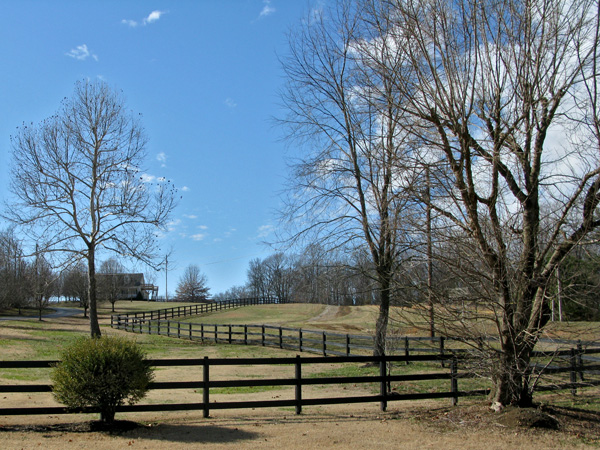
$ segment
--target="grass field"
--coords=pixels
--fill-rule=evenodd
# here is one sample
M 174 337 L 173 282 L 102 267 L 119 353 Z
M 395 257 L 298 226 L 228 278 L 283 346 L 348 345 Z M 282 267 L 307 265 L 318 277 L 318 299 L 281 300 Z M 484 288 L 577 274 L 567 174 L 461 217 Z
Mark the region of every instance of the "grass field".
M 42 443 L 48 450 L 67 448 L 118 448 L 140 444 L 152 449 L 160 443 L 171 448 L 277 448 L 323 448 L 332 446 L 332 438 L 341 445 L 337 448 L 374 448 L 373 432 L 378 435 L 378 448 L 397 448 L 400 435 L 406 448 L 442 447 L 448 449 L 495 448 L 588 448 L 588 443 L 600 442 L 584 433 L 584 441 L 570 432 L 556 435 L 531 435 L 511 432 L 507 433 L 495 423 L 482 398 L 460 400 L 461 408 L 449 409 L 447 400 L 438 400 L 393 403 L 388 413 L 379 413 L 377 404 L 308 407 L 305 417 L 294 418 L 293 409 L 229 411 L 219 411 L 210 422 L 199 420 L 200 413 L 141 414 L 125 416 L 150 425 L 133 433 L 105 437 L 78 432 L 53 431 L 54 424 L 75 419 L 68 417 L 4 417 L 0 426 L 0 447 L 5 448 L 38 448 Z M 264 324 L 361 334 L 371 332 L 377 311 L 375 307 L 340 307 L 320 305 L 260 305 L 228 310 L 192 319 L 203 323 Z M 78 337 L 89 333 L 88 319 L 79 316 L 40 320 L 34 317 L 0 321 L 0 360 L 59 359 L 62 347 Z M 217 358 L 294 356 L 296 352 L 257 346 L 203 344 L 161 336 L 132 334 L 110 328 L 111 304 L 101 304 L 98 312 L 103 334 L 126 335 L 138 341 L 150 358 Z M 577 397 L 566 391 L 536 396 L 536 400 L 572 411 L 600 411 L 600 390 L 579 390 Z M 211 379 L 241 379 L 291 377 L 292 366 L 269 367 L 247 365 L 216 367 Z M 290 394 L 282 389 L 266 388 L 223 388 L 210 393 L 218 401 L 227 400 L 277 398 Z M 378 369 L 350 364 L 342 367 L 335 365 L 315 365 L 302 373 L 307 377 L 373 375 Z M 49 382 L 48 369 L 11 369 L 0 372 L 0 384 L 36 384 Z M 306 396 L 346 395 L 357 390 L 369 395 L 377 392 L 377 384 L 359 386 L 340 383 L 332 386 L 317 385 L 307 390 Z M 201 390 L 152 391 L 144 403 L 164 403 L 201 401 Z M 202 376 L 200 367 L 162 367 L 155 371 L 156 381 L 197 380 Z M 5 394 L 0 402 L 4 405 L 54 404 L 50 394 Z M 408 382 L 393 385 L 392 390 L 399 393 L 447 390 L 446 381 Z M 593 335 L 598 324 L 552 324 L 551 331 L 561 337 L 571 332 L 583 338 Z M 146 311 L 185 305 L 147 302 L 116 302 L 116 312 Z M 395 373 L 409 374 L 440 370 L 440 365 L 412 364 L 393 367 Z M 235 433 L 234 428 L 245 435 L 244 439 L 229 442 L 223 433 Z M 77 420 L 89 420 L 96 417 L 84 416 Z M 593 414 L 590 424 L 599 423 Z M 477 387 L 486 381 L 476 379 Z M 47 423 L 34 432 L 39 423 Z M 17 424 L 12 432 L 8 424 Z

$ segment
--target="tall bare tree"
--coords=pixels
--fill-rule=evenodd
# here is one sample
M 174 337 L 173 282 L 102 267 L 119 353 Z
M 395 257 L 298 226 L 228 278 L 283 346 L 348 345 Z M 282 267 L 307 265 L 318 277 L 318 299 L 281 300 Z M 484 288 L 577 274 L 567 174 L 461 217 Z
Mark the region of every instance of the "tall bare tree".
M 180 301 L 196 302 L 207 301 L 209 297 L 209 288 L 207 285 L 207 280 L 206 275 L 202 274 L 198 266 L 194 264 L 191 264 L 186 267 L 181 277 L 176 290 L 177 296 Z
M 101 335 L 97 314 L 96 271 L 96 254 L 101 248 L 151 263 L 155 255 L 155 228 L 164 226 L 175 204 L 173 187 L 167 181 L 152 185 L 147 183 L 142 171 L 145 155 L 146 138 L 138 118 L 126 109 L 123 97 L 105 83 L 98 81 L 83 81 L 76 84 L 73 96 L 64 100 L 58 113 L 37 125 L 23 126 L 12 139 L 12 157 L 11 188 L 14 198 L 7 206 L 7 217 L 26 231 L 40 246 L 40 251 L 73 252 L 87 260 L 89 284 L 90 328 L 92 337 Z
M 600 173 L 597 110 L 598 63 L 597 58 L 598 4 L 596 0 L 461 1 L 435 0 L 365 0 L 365 22 L 369 24 L 373 38 L 362 48 L 383 65 L 393 65 L 399 58 L 404 61 L 393 83 L 401 94 L 406 130 L 424 141 L 419 154 L 433 154 L 444 162 L 448 193 L 430 201 L 446 240 L 459 252 L 454 259 L 443 259 L 457 272 L 473 274 L 479 285 L 472 287 L 486 293 L 489 315 L 500 339 L 499 347 L 487 346 L 492 363 L 493 401 L 497 405 L 532 403 L 530 354 L 550 316 L 545 290 L 564 257 L 599 225 L 598 215 Z M 379 57 L 383 48 L 392 48 L 397 56 L 391 61 Z
M 410 136 L 399 126 L 403 115 L 394 81 L 399 60 L 387 59 L 391 64 L 374 65 L 364 59 L 371 56 L 360 51 L 365 26 L 359 2 L 341 1 L 338 8 L 312 16 L 304 22 L 302 28 L 290 37 L 290 53 L 283 61 L 288 83 L 282 97 L 288 112 L 282 122 L 289 131 L 289 138 L 304 146 L 304 151 L 292 166 L 289 201 L 282 215 L 287 221 L 293 241 L 301 238 L 331 248 L 343 248 L 349 254 L 366 247 L 371 260 L 379 305 L 375 336 L 374 355 L 384 354 L 386 333 L 395 280 L 410 244 L 410 236 L 404 232 L 404 223 L 411 212 L 411 197 L 405 194 L 413 180 L 400 169 L 411 146 Z

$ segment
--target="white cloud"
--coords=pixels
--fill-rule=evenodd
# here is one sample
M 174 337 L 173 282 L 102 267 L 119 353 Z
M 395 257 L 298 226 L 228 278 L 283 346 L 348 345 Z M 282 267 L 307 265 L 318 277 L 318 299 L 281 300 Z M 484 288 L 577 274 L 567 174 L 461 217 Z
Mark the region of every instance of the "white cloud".
M 260 238 L 264 238 L 270 235 L 274 229 L 273 225 L 263 225 L 258 228 L 258 232 L 257 237 Z
M 260 17 L 264 17 L 268 16 L 272 14 L 277 10 L 271 6 L 271 1 L 269 0 L 265 0 L 263 2 L 264 4 L 263 8 L 260 13 Z
M 180 189 L 184 192 L 186 192 L 190 191 L 190 188 L 188 186 L 184 186 Z
M 156 181 L 156 176 L 148 174 L 142 174 L 140 177 L 141 181 L 145 183 L 150 183 Z
M 232 99 L 231 98 L 227 98 L 225 101 L 225 105 L 230 108 L 234 108 L 237 107 L 237 103 Z
M 70 50 L 66 55 L 75 59 L 83 61 L 91 57 L 96 61 L 98 61 L 98 56 L 93 53 L 89 50 L 86 44 L 82 44 L 73 49 Z
M 148 16 L 144 18 L 139 22 L 135 20 L 129 19 L 122 19 L 121 23 L 130 27 L 134 28 L 140 25 L 145 26 L 153 23 L 159 20 L 162 15 L 167 13 L 166 11 L 154 10 Z
M 146 24 L 152 23 L 158 21 L 163 14 L 165 14 L 165 11 L 154 10 L 144 20 L 143 18 L 143 23 Z
M 123 19 L 121 22 L 121 23 L 133 28 L 138 26 L 138 22 L 134 20 L 127 19 Z
M 206 234 L 204 233 L 199 233 L 197 234 L 191 235 L 191 238 L 196 241 L 199 241 L 203 240 L 206 236 Z
M 199 229 L 206 230 L 208 229 L 208 226 L 204 225 L 200 225 L 196 227 Z
M 184 214 L 183 216 L 188 219 L 195 219 L 199 217 L 196 215 L 191 214 L 187 215 L 189 214 Z
M 161 167 L 166 167 L 166 165 L 167 155 L 163 152 L 159 152 L 161 153 L 157 154 L 156 159 L 158 161 L 161 163 Z

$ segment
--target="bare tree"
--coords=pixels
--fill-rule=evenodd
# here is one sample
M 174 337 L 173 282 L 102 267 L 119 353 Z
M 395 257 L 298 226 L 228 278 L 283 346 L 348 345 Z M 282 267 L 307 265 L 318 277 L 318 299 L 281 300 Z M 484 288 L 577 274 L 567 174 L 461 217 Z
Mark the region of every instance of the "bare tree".
M 111 303 L 111 308 L 112 312 L 115 312 L 115 302 L 121 297 L 124 286 L 125 278 L 123 274 L 127 271 L 125 268 L 116 258 L 112 257 L 101 263 L 98 273 L 98 297 L 107 300 Z
M 81 307 L 84 308 L 84 317 L 87 317 L 87 311 L 89 306 L 88 297 L 88 284 L 87 269 L 84 263 L 79 262 L 65 272 L 63 274 L 63 281 L 62 285 L 63 291 L 63 295 L 69 298 L 74 298 L 78 299 Z
M 29 293 L 35 306 L 38 310 L 38 315 L 39 321 L 42 321 L 43 310 L 48 304 L 51 298 L 56 292 L 58 276 L 54 273 L 50 264 L 46 260 L 43 255 L 39 253 L 36 248 L 35 260 L 29 271 Z
M 209 297 L 209 289 L 207 285 L 206 275 L 202 274 L 198 266 L 192 263 L 191 265 L 187 266 L 183 274 L 180 279 L 176 292 L 177 296 L 180 301 L 199 302 L 207 301 Z
M 76 84 L 73 97 L 65 99 L 59 112 L 38 125 L 23 126 L 12 139 L 12 156 L 11 189 L 15 199 L 7 206 L 7 217 L 14 223 L 23 227 L 39 246 L 41 251 L 72 252 L 87 260 L 89 284 L 90 328 L 92 337 L 101 335 L 97 314 L 96 269 L 96 253 L 101 248 L 151 263 L 155 257 L 155 228 L 164 226 L 174 206 L 174 191 L 170 183 L 164 181 L 152 186 L 142 172 L 146 141 L 141 124 L 133 114 L 126 110 L 123 98 L 103 82 L 82 81 Z
M 529 405 L 532 401 L 530 360 L 532 351 L 551 315 L 545 293 L 549 283 L 564 257 L 599 225 L 598 214 L 600 178 L 597 103 L 598 63 L 597 59 L 598 3 L 594 0 L 496 1 L 398 0 L 388 1 L 366 0 L 364 17 L 373 37 L 363 48 L 373 60 L 379 59 L 381 65 L 394 65 L 399 58 L 404 61 L 393 81 L 402 98 L 405 129 L 424 143 L 414 155 L 443 160 L 446 195 L 431 198 L 431 208 L 437 215 L 437 229 L 457 252 L 454 258 L 440 255 L 440 261 L 469 284 L 486 302 L 490 313 L 479 317 L 490 319 L 500 339 L 499 348 L 488 344 L 494 388 L 492 399 L 497 406 L 511 404 Z M 468 336 L 482 330 L 463 320 L 461 329 Z M 392 61 L 380 57 L 382 47 L 395 50 Z M 462 323 L 452 314 L 438 318 L 448 324 Z M 438 313 L 448 313 L 450 308 L 437 308 Z
M 21 244 L 14 234 L 12 228 L 4 231 L 0 232 L 0 308 L 6 308 L 11 306 L 19 308 L 19 313 L 22 307 L 26 305 L 29 299 L 27 294 L 28 290 L 27 285 L 29 281 L 28 275 L 29 273 L 27 261 L 25 259 Z
M 290 54 L 282 61 L 288 82 L 282 97 L 289 114 L 281 121 L 289 130 L 289 138 L 300 144 L 306 144 L 305 151 L 293 165 L 287 207 L 282 213 L 287 222 L 292 241 L 303 238 L 331 249 L 342 249 L 349 254 L 366 247 L 371 260 L 380 311 L 376 323 L 374 354 L 383 354 L 395 279 L 410 247 L 410 236 L 404 232 L 404 223 L 411 214 L 411 197 L 405 194 L 414 181 L 401 168 L 412 145 L 409 134 L 400 126 L 403 114 L 394 81 L 400 60 L 385 59 L 393 64 L 373 64 L 364 58 L 371 57 L 360 49 L 365 27 L 360 2 L 340 1 L 338 7 L 307 19 L 300 30 L 290 38 Z

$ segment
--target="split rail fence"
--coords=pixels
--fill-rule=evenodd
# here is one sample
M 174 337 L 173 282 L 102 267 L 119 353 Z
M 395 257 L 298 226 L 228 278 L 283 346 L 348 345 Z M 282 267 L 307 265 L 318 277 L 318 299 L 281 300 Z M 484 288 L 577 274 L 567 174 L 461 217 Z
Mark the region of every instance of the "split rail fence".
M 202 402 L 123 405 L 116 412 L 145 412 L 195 410 L 203 411 L 204 418 L 209 416 L 211 410 L 280 407 L 294 407 L 296 414 L 301 414 L 304 406 L 379 402 L 381 410 L 385 411 L 389 402 L 428 399 L 450 399 L 454 406 L 460 397 L 487 395 L 490 389 L 469 389 L 474 385 L 466 380 L 474 378 L 475 374 L 459 368 L 460 358 L 439 355 L 386 356 L 312 357 L 250 358 L 151 359 L 147 362 L 154 367 L 169 367 L 176 366 L 201 367 L 202 379 L 189 381 L 151 382 L 150 390 L 194 389 L 193 397 L 201 389 Z M 569 351 L 564 353 L 570 363 L 563 367 L 552 367 L 549 373 L 570 373 L 570 382 L 561 384 L 554 383 L 536 387 L 537 391 L 564 389 L 576 389 L 600 384 L 597 376 L 600 370 L 597 357 L 594 364 L 583 365 L 581 356 L 600 353 L 600 349 L 586 349 L 584 355 Z M 218 366 L 249 366 L 289 366 L 290 374 L 281 378 L 257 378 L 229 380 L 217 379 L 211 376 L 211 368 Z M 223 401 L 221 396 L 216 403 L 212 398 L 215 389 L 230 388 L 251 388 L 270 387 L 277 389 L 286 387 L 290 389 L 280 396 L 269 400 Z M 376 364 L 375 374 L 351 376 L 323 376 L 307 373 L 307 366 L 325 364 L 339 368 L 349 363 Z M 71 409 L 59 406 L 43 407 L 3 407 L 0 399 L 0 415 L 45 415 L 100 412 L 93 408 Z M 306 398 L 305 386 L 341 384 L 351 386 L 342 396 Z M 49 393 L 53 388 L 48 384 L 2 384 L 0 389 L 1 394 L 20 393 Z M 59 361 L 0 361 L 0 373 L 16 369 L 45 368 L 49 370 Z M 412 363 L 445 363 L 447 369 L 434 372 L 428 370 L 424 373 L 403 373 L 402 366 Z M 406 383 L 415 391 L 399 393 L 396 388 Z M 421 385 L 434 380 L 442 380 L 433 388 Z M 361 393 L 355 386 L 365 384 L 368 388 Z M 273 373 L 268 368 L 263 373 Z M 463 388 L 459 390 L 459 379 Z
M 202 391 L 202 402 L 125 405 L 118 408 L 116 412 L 131 412 L 197 410 L 203 411 L 204 417 L 208 417 L 211 410 L 247 408 L 294 407 L 296 414 L 301 414 L 303 406 L 379 402 L 383 412 L 390 401 L 449 398 L 455 405 L 459 397 L 487 394 L 488 390 L 458 390 L 458 379 L 473 377 L 468 372 L 459 373 L 457 361 L 440 355 L 402 357 L 398 356 L 306 357 L 295 357 L 273 358 L 232 358 L 210 359 L 206 357 L 199 359 L 152 359 L 147 361 L 152 367 L 193 366 L 202 367 L 202 379 L 197 381 L 152 382 L 149 389 L 197 389 Z M 290 366 L 290 376 L 282 378 L 257 378 L 238 380 L 214 380 L 210 374 L 212 367 L 224 365 Z M 222 388 L 261 387 L 289 387 L 288 398 L 256 401 L 211 401 L 211 390 Z M 350 363 L 374 363 L 378 368 L 376 375 L 315 377 L 304 372 L 307 365 L 324 364 L 339 366 Z M 357 390 L 347 389 L 348 395 L 334 397 L 306 398 L 302 387 L 306 386 L 347 384 L 351 385 L 368 384 L 378 387 L 379 393 L 357 395 Z M 0 408 L 0 415 L 44 415 L 99 412 L 93 408 L 69 409 L 64 406 L 42 407 Z M 443 372 L 415 374 L 391 374 L 390 363 L 433 362 L 444 360 L 448 363 L 449 369 Z M 447 390 L 432 392 L 397 393 L 390 390 L 391 383 L 422 382 L 430 380 L 447 380 Z M 0 385 L 0 393 L 34 393 L 51 392 L 51 385 L 43 384 Z M 0 370 L 32 368 L 51 368 L 59 361 L 0 361 Z

